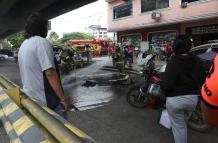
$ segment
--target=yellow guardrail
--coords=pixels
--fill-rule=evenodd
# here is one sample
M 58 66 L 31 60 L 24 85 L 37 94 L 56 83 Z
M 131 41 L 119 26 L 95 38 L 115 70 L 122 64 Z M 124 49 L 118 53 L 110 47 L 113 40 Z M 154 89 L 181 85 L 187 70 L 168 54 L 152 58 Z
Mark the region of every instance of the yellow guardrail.
M 96 141 L 80 130 L 64 119 L 54 112 L 48 108 L 44 106 L 40 106 L 21 91 L 18 86 L 9 80 L 5 76 L 0 75 L 0 116 L 3 122 L 7 132 L 12 142 L 25 143 L 66 143 L 96 143 Z M 10 137 L 11 133 L 13 135 Z

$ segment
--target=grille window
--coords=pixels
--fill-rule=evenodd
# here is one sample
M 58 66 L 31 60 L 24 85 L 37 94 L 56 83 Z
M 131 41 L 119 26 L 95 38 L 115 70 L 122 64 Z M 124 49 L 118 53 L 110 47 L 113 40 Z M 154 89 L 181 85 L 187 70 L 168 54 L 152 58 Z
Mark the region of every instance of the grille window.
M 113 8 L 113 19 L 116 19 L 128 16 L 131 16 L 132 14 L 132 2 L 125 2 L 125 3 L 120 5 Z
M 169 0 L 141 0 L 141 12 L 145 12 L 152 11 L 158 9 L 166 8 L 169 7 Z

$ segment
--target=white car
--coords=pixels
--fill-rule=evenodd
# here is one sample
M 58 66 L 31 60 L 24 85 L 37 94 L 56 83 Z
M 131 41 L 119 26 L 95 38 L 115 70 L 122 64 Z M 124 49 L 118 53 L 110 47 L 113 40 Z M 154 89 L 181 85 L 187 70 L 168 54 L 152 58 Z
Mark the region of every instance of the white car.
M 209 69 L 213 61 L 213 60 L 217 54 L 218 52 L 218 43 L 214 42 L 216 43 L 212 43 L 204 44 L 193 48 L 189 51 L 193 54 L 196 55 L 203 60 L 204 65 L 206 69 Z
M 8 56 L 3 54 L 0 54 L 0 61 L 2 61 L 8 59 Z

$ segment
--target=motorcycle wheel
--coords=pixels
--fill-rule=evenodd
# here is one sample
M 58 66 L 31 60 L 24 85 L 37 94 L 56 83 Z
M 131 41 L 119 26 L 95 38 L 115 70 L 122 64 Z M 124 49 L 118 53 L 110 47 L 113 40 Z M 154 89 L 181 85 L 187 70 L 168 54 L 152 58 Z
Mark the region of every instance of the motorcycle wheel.
M 199 132 L 204 133 L 208 132 L 213 129 L 212 128 L 212 127 L 207 124 L 203 121 L 202 115 L 200 107 L 200 106 L 199 102 L 196 108 L 193 112 L 188 122 L 188 126 L 192 129 Z
M 143 95 L 139 97 L 140 93 L 140 89 L 141 86 L 140 85 L 136 85 L 132 87 L 128 90 L 126 98 L 128 103 L 134 107 L 137 108 L 143 108 L 147 106 L 148 102 L 148 97 L 145 95 Z M 141 93 L 141 94 L 145 94 L 143 93 Z

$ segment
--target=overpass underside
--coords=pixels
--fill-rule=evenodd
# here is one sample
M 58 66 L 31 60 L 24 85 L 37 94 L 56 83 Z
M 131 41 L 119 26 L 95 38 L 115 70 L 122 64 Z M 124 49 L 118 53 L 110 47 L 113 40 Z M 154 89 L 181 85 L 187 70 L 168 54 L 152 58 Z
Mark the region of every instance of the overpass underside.
M 42 13 L 47 19 L 50 19 L 70 11 L 78 8 L 87 4 L 97 1 L 98 0 L 0 0 L 0 38 L 4 38 L 9 35 L 15 32 L 22 30 L 24 27 L 25 21 L 28 16 L 32 13 L 38 11 Z

